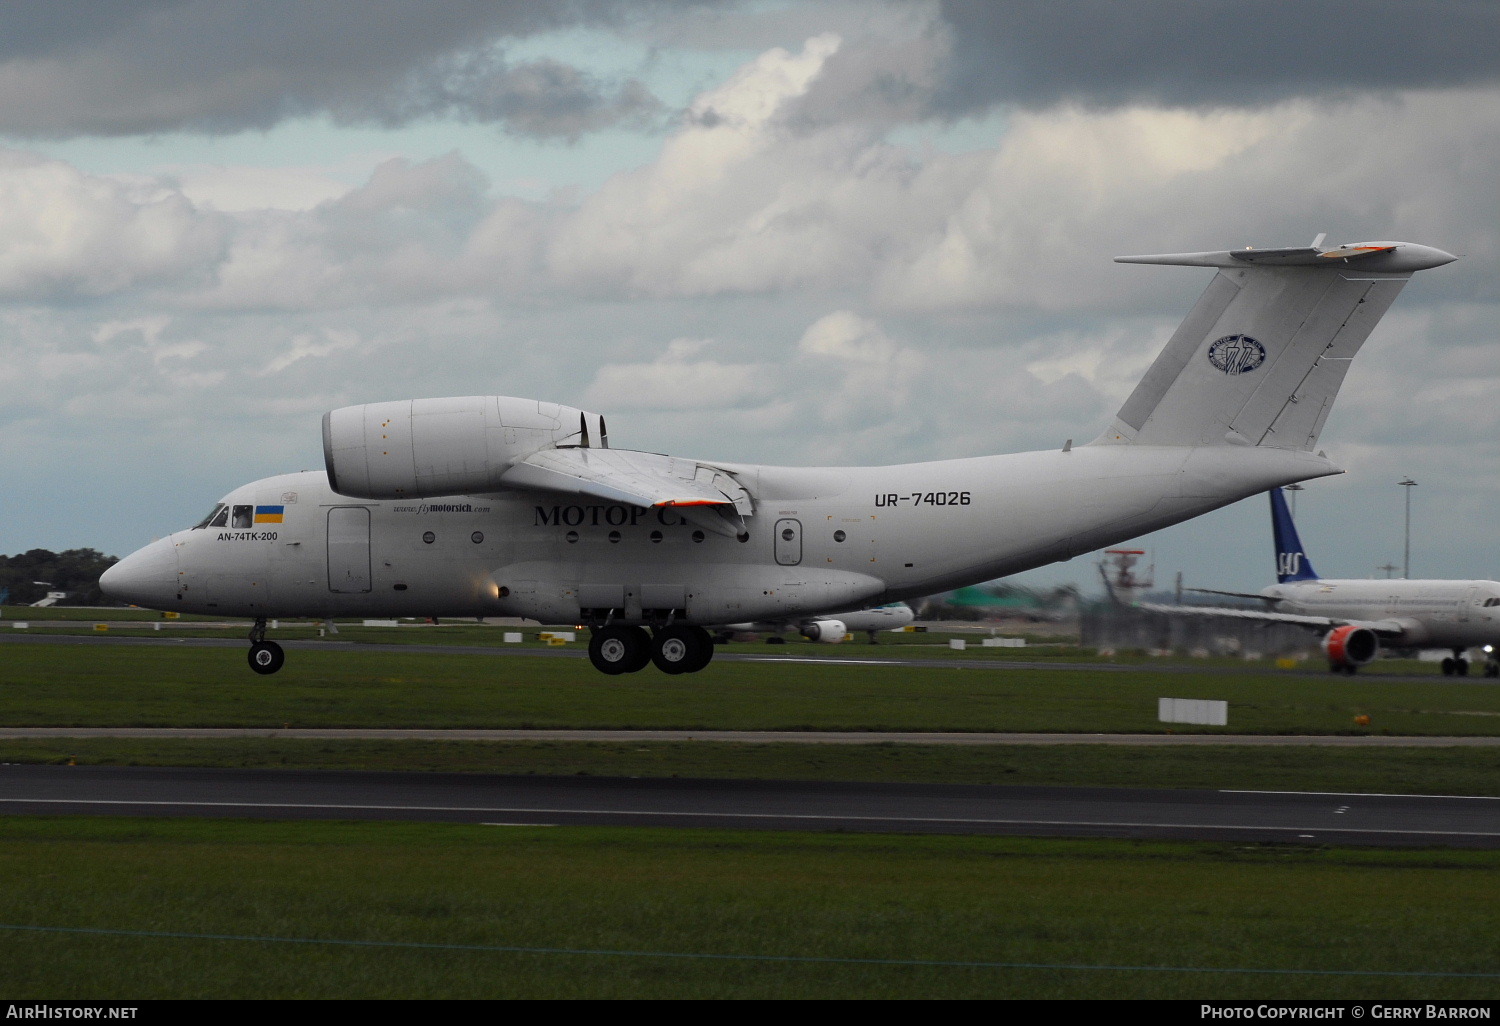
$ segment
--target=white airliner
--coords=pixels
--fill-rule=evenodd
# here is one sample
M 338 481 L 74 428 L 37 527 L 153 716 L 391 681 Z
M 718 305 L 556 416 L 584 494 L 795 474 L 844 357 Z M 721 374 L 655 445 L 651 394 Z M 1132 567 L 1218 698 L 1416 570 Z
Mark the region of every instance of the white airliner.
M 100 584 L 111 597 L 147 607 L 252 618 L 250 664 L 259 673 L 275 673 L 285 656 L 265 632 L 272 617 L 399 616 L 512 616 L 591 627 L 591 661 L 604 673 L 634 672 L 650 661 L 669 674 L 701 670 L 713 656 L 710 626 L 808 616 L 934 594 L 1062 560 L 1180 522 L 1278 485 L 1342 472 L 1315 445 L 1350 361 L 1412 274 L 1456 259 L 1431 247 L 1388 241 L 1322 250 L 1322 235 L 1310 247 L 1121 257 L 1123 262 L 1216 268 L 1214 278 L 1107 429 L 1091 443 L 1043 451 L 881 467 L 778 467 L 692 459 L 610 448 L 602 416 L 553 403 L 494 396 L 392 401 L 337 409 L 322 418 L 326 471 L 269 477 L 231 491 L 199 524 L 150 544 L 106 571 Z
M 1269 491 L 1276 556 L 1277 584 L 1253 594 L 1202 589 L 1194 591 L 1263 600 L 1265 610 L 1148 605 L 1141 608 L 1181 615 L 1216 616 L 1296 624 L 1325 632 L 1322 644 L 1332 671 L 1352 674 L 1376 657 L 1382 644 L 1397 648 L 1450 648 L 1453 654 L 1441 661 L 1443 675 L 1467 675 L 1470 667 L 1464 654 L 1470 647 L 1483 646 L 1491 651 L 1484 668 L 1485 677 L 1500 676 L 1493 646 L 1500 641 L 1500 582 L 1487 580 L 1417 580 L 1405 579 L 1331 580 L 1318 577 L 1300 541 L 1280 487 Z
M 865 631 L 873 644 L 876 632 L 884 630 L 897 630 L 913 622 L 915 618 L 915 612 L 905 603 L 894 603 L 885 605 L 857 610 L 771 621 L 725 624 L 715 632 L 723 639 L 735 632 L 751 632 L 772 633 L 771 642 L 783 641 L 779 634 L 794 630 L 810 641 L 832 644 L 840 643 L 849 632 Z

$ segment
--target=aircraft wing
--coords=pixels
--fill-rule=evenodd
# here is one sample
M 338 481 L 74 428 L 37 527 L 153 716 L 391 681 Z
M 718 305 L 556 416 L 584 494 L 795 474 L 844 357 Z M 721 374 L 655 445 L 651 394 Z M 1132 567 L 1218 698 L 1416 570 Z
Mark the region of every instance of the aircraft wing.
M 1366 628 L 1383 637 L 1398 638 L 1405 633 L 1404 625 L 1392 620 L 1368 621 L 1362 620 L 1313 616 L 1248 609 L 1220 607 L 1202 607 L 1150 604 L 1143 603 L 1134 608 L 1174 615 L 1201 616 L 1216 616 L 1229 618 L 1258 620 L 1266 622 L 1286 623 L 1309 628 L 1326 630 L 1342 626 L 1352 626 Z
M 542 449 L 506 470 L 500 479 L 508 486 L 542 489 L 646 507 L 681 507 L 684 518 L 724 534 L 734 535 L 744 528 L 740 518 L 753 513 L 753 502 L 748 492 L 727 472 L 698 461 L 645 452 L 607 448 L 580 447 Z
M 1259 593 L 1249 593 L 1201 588 L 1188 588 L 1183 590 L 1204 594 L 1210 594 L 1241 598 L 1254 599 L 1269 603 L 1280 601 Z

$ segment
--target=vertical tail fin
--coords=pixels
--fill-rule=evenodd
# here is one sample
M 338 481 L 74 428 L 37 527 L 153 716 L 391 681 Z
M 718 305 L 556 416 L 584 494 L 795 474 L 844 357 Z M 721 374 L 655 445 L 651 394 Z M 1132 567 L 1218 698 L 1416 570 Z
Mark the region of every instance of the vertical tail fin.
M 1456 257 L 1429 247 L 1393 242 L 1344 246 L 1322 252 L 1318 245 L 1295 249 L 1257 250 L 1119 257 L 1118 262 L 1217 267 L 1219 271 L 1117 415 L 1114 425 L 1096 442 L 1194 446 L 1232 444 L 1312 451 L 1352 358 L 1414 272 L 1450 262 Z
M 1317 580 L 1318 576 L 1305 553 L 1288 508 L 1282 489 L 1276 488 L 1269 491 L 1276 556 L 1277 581 L 1281 584 L 1299 581 Z

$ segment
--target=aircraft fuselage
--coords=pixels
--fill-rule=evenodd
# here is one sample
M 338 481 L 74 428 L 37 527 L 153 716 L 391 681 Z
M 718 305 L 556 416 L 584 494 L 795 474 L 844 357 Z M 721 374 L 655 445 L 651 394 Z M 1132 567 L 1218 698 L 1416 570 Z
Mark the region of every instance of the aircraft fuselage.
M 1276 612 L 1357 621 L 1393 621 L 1402 627 L 1401 635 L 1395 644 L 1456 649 L 1500 642 L 1500 583 L 1486 580 L 1339 580 L 1319 579 L 1274 585 L 1262 590 L 1262 595 L 1274 602 Z
M 544 491 L 520 490 L 404 501 L 355 499 L 334 493 L 322 471 L 276 476 L 243 486 L 224 498 L 222 522 L 177 532 L 132 555 L 109 573 L 110 593 L 153 608 L 256 618 L 306 616 L 519 616 L 551 623 L 601 621 L 648 624 L 669 621 L 708 625 L 790 617 L 914 598 L 1036 567 L 1188 519 L 1275 485 L 1338 472 L 1325 458 L 1305 452 L 1245 447 L 1161 447 L 1100 444 L 1072 449 L 871 468 L 796 468 L 720 464 L 755 494 L 758 507 L 740 538 L 700 529 L 671 507 L 648 508 Z

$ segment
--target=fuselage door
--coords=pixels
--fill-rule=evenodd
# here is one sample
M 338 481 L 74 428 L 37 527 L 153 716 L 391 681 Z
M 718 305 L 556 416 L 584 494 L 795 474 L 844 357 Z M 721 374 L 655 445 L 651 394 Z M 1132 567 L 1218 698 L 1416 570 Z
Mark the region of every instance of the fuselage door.
M 795 519 L 782 519 L 775 522 L 774 549 L 776 562 L 781 565 L 798 565 L 802 558 L 801 523 Z
M 365 593 L 371 590 L 370 513 L 366 507 L 337 507 L 329 510 L 327 543 L 329 590 L 336 593 Z
M 1484 599 L 1477 587 L 1468 589 L 1463 601 L 1459 604 L 1459 613 L 1457 619 L 1463 623 L 1467 623 L 1474 618 L 1473 609 L 1482 605 Z

